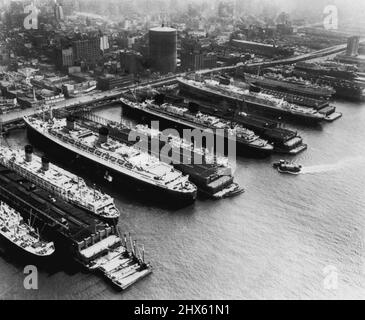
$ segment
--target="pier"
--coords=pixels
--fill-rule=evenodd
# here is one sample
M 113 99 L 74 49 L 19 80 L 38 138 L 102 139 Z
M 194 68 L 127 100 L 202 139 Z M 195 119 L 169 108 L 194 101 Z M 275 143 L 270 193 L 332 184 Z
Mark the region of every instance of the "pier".
M 122 242 L 118 226 L 105 224 L 102 220 L 79 208 L 37 187 L 30 181 L 24 179 L 12 170 L 0 165 L 0 199 L 19 212 L 25 220 L 36 226 L 50 239 L 55 243 L 57 253 L 64 252 L 83 266 L 90 270 L 101 271 L 102 276 L 120 289 L 125 289 L 134 283 L 152 272 L 152 268 L 144 262 L 144 252 L 142 256 L 135 244 L 131 239 L 130 252 L 127 246 L 127 241 Z M 112 262 L 114 267 L 108 266 Z M 105 269 L 108 265 L 107 272 Z

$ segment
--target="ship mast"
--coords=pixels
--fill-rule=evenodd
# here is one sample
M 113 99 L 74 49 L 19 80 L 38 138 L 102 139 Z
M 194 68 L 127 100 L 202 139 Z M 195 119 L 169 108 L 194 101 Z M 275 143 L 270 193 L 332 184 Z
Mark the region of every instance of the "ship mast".
M 124 235 L 124 241 L 125 249 L 127 249 L 127 237 L 125 233 Z
M 130 232 L 129 234 L 129 238 L 132 252 L 133 255 L 135 256 L 134 248 L 131 236 Z

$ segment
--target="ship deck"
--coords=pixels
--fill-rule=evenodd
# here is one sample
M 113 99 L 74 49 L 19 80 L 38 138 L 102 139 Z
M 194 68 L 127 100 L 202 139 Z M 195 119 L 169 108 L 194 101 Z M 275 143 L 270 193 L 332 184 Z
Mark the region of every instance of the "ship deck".
M 329 106 L 329 102 L 326 100 L 322 100 L 308 97 L 297 94 L 294 94 L 280 91 L 271 89 L 262 89 L 262 92 L 266 94 L 272 95 L 278 98 L 283 99 L 284 99 L 289 102 L 297 104 L 303 106 L 312 108 L 319 111 L 324 108 L 325 108 Z

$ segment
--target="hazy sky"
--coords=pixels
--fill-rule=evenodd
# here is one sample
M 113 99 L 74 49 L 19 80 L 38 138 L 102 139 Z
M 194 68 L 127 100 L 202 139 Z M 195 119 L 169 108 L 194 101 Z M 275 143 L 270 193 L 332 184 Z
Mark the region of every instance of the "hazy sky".
M 312 16 L 319 17 L 323 16 L 323 11 L 326 5 L 337 5 L 340 17 L 347 20 L 352 19 L 355 24 L 358 21 L 365 22 L 365 0 L 77 0 L 81 3 L 86 4 L 85 8 L 91 9 L 96 9 L 102 11 L 106 8 L 113 6 L 126 8 L 127 7 L 141 8 L 141 13 L 145 13 L 146 9 L 154 11 L 158 10 L 165 11 L 171 11 L 175 12 L 187 7 L 188 3 L 196 3 L 203 4 L 201 8 L 211 7 L 221 1 L 226 2 L 236 2 L 242 13 L 255 14 L 265 12 L 270 13 L 278 11 L 284 11 L 291 14 L 292 18 L 296 18 Z M 75 1 L 73 0 L 58 0 L 61 4 L 63 2 L 67 3 Z M 88 2 L 93 4 L 97 3 L 97 5 L 86 7 Z M 11 0 L 0 0 L 0 4 L 3 2 L 8 2 Z M 47 1 L 45 0 L 34 0 L 37 1 Z M 32 0 L 23 0 L 27 2 Z M 94 12 L 101 14 L 102 12 Z

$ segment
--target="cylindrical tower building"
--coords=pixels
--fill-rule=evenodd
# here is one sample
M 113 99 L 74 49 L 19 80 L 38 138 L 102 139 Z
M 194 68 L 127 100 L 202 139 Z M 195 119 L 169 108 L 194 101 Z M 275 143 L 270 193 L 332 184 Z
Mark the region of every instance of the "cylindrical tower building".
M 151 66 L 153 70 L 165 74 L 176 71 L 177 59 L 177 33 L 176 29 L 171 28 L 167 27 L 160 27 L 156 28 L 150 29 L 149 34 L 149 42 L 150 56 Z

